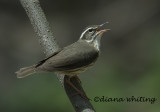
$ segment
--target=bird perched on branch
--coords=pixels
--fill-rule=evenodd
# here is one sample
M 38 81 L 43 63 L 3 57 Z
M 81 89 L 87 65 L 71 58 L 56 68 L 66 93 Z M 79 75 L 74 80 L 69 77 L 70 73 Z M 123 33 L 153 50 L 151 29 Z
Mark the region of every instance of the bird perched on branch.
M 93 25 L 86 28 L 85 29 L 82 33 L 79 39 L 79 40 L 72 44 L 67 46 L 56 52 L 50 56 L 43 60 L 38 63 L 31 66 L 22 68 L 18 71 L 16 73 L 18 78 L 23 78 L 37 72 L 56 72 L 62 74 L 68 75 L 70 78 L 85 71 L 93 65 L 97 59 L 99 55 L 100 47 L 100 41 L 103 34 L 103 33 L 108 31 L 111 29 L 105 29 L 101 30 L 101 27 L 108 22 L 107 22 L 100 25 Z

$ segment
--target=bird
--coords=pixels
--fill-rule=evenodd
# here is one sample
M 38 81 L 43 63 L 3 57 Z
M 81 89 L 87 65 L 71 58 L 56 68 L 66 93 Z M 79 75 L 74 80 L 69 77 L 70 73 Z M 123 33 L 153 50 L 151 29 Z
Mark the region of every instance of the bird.
M 93 25 L 86 27 L 80 36 L 80 38 L 75 42 L 61 49 L 54 53 L 50 56 L 39 62 L 38 63 L 31 66 L 22 68 L 18 71 L 16 73 L 18 78 L 23 78 L 32 74 L 39 72 L 55 72 L 59 74 L 64 74 L 68 76 L 70 78 L 76 76 L 81 73 L 85 71 L 94 65 L 99 56 L 100 50 L 100 44 L 101 38 L 104 33 L 105 32 L 107 32 L 111 29 L 102 29 L 101 31 L 101 27 L 105 25 L 105 24 L 109 22 L 105 22 L 105 23 L 98 25 Z

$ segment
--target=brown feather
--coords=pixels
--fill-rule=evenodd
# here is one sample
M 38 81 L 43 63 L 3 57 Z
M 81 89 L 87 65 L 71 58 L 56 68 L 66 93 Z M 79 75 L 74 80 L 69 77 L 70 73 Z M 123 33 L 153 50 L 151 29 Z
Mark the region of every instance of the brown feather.
M 65 72 L 78 71 L 82 69 L 84 67 L 86 67 L 93 63 L 98 58 L 99 52 L 94 47 L 90 45 L 85 41 L 80 40 L 80 41 L 77 42 L 70 45 L 66 47 L 58 53 L 56 55 L 52 56 L 43 62 L 44 63 L 38 64 L 41 65 L 37 67 L 38 70 L 54 72 L 56 71 L 59 72 Z

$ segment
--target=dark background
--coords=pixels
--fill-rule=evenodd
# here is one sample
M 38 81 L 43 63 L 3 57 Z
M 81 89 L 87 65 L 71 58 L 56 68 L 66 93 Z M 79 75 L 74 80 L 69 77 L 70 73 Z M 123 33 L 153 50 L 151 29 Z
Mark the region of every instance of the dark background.
M 160 104 L 160 30 L 160 4 L 159 0 L 77 0 L 40 0 L 41 4 L 56 38 L 61 47 L 71 44 L 77 40 L 85 27 L 89 25 L 100 24 L 106 21 L 111 22 L 104 27 L 112 29 L 111 31 L 103 35 L 101 43 L 101 55 L 94 67 L 83 74 L 79 75 L 83 86 L 95 109 L 99 112 L 159 112 L 160 110 L 159 104 Z M 0 0 L 0 81 L 0 111 L 3 112 L 74 112 L 73 108 L 70 103 L 62 87 L 53 73 L 41 73 L 30 76 L 23 79 L 17 79 L 15 73 L 19 68 L 32 65 L 45 57 L 41 49 L 37 40 L 37 37 L 23 8 L 18 0 Z M 121 102 L 123 103 L 112 102 L 94 102 L 94 97 L 97 96 L 102 97 L 102 96 L 114 98 L 117 97 L 129 97 L 133 96 L 138 97 L 142 96 L 151 98 L 155 97 L 157 99 L 153 105 L 148 102 L 131 103 Z

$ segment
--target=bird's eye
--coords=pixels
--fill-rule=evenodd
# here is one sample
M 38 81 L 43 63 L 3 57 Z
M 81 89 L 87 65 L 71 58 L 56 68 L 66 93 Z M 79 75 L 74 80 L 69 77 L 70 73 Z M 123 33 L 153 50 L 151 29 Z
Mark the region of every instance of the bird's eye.
M 94 31 L 93 29 L 90 29 L 88 30 L 90 33 Z

